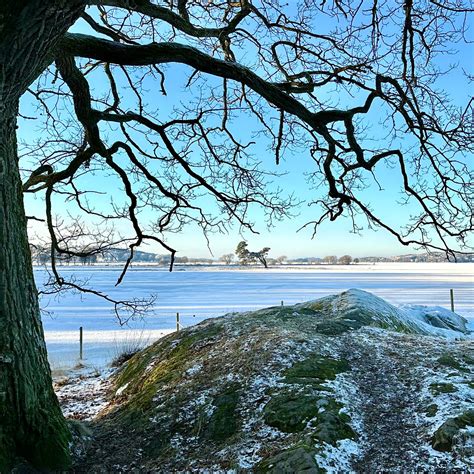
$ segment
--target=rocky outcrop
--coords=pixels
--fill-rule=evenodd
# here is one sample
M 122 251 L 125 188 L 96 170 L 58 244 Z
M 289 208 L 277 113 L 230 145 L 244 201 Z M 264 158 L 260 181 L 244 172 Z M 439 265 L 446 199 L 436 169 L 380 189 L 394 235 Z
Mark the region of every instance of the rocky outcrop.
M 474 467 L 472 406 L 474 399 L 474 344 L 466 335 L 465 320 L 445 310 L 420 308 L 397 308 L 366 292 L 350 290 L 341 294 L 294 306 L 269 308 L 254 312 L 230 314 L 165 337 L 132 358 L 114 375 L 109 406 L 88 426 L 93 434 L 89 446 L 77 460 L 76 471 L 81 472 L 170 472 L 187 470 L 193 472 L 357 472 L 467 469 Z M 452 339 L 433 337 L 441 331 Z

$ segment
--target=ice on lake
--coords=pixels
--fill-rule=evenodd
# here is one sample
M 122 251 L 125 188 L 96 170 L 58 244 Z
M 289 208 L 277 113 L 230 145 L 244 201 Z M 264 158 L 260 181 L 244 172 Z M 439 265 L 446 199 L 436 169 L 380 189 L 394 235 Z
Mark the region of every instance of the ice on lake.
M 231 269 L 224 267 L 188 267 L 169 272 L 165 269 L 147 266 L 135 266 L 129 270 L 124 281 L 118 288 L 114 286 L 120 270 L 112 266 L 61 267 L 62 275 L 82 280 L 88 279 L 91 286 L 121 299 L 146 297 L 154 293 L 157 297 L 153 313 L 142 320 L 130 322 L 127 327 L 120 328 L 108 303 L 96 297 L 69 293 L 59 299 L 43 297 L 41 303 L 44 310 L 43 321 L 49 354 L 53 366 L 72 365 L 79 355 L 78 328 L 84 327 L 84 352 L 87 363 L 102 365 L 124 346 L 137 339 L 142 345 L 176 329 L 176 312 L 180 312 L 180 322 L 187 327 L 204 319 L 235 311 L 247 311 L 270 306 L 293 304 L 340 292 L 352 288 L 359 288 L 373 293 L 396 305 L 411 304 L 450 307 L 449 289 L 455 289 L 455 311 L 471 320 L 471 328 L 474 329 L 474 264 L 455 264 L 379 263 L 341 266 L 315 265 L 295 268 L 289 266 L 271 269 Z M 37 283 L 40 288 L 46 277 L 45 271 L 39 268 L 35 270 Z

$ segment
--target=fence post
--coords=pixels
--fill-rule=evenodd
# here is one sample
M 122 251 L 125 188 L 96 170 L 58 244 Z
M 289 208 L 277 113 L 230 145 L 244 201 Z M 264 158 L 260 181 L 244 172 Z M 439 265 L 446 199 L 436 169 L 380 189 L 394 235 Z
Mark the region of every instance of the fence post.
M 450 295 L 451 307 L 451 311 L 454 312 L 454 293 L 453 289 L 450 289 Z
M 176 314 L 176 331 L 179 332 L 180 328 L 180 316 L 178 311 Z
M 80 352 L 80 360 L 84 359 L 83 358 L 83 329 L 82 325 L 79 329 L 79 334 Z

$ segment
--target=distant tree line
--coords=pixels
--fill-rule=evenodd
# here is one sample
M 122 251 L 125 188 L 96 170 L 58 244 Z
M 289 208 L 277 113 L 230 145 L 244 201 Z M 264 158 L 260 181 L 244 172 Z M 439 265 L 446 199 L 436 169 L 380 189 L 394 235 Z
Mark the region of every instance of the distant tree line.
M 385 262 L 442 262 L 447 261 L 444 253 L 417 254 L 411 254 L 392 257 L 367 257 L 353 258 L 347 254 L 339 257 L 335 255 L 329 255 L 321 258 L 317 257 L 311 257 L 289 258 L 284 255 L 274 258 L 269 257 L 270 247 L 265 247 L 258 251 L 249 251 L 247 242 L 243 241 L 238 244 L 235 253 L 223 254 L 219 259 L 203 258 L 195 258 L 184 256 L 175 256 L 175 263 L 183 265 L 210 265 L 221 262 L 227 265 L 244 265 L 261 264 L 266 268 L 273 265 L 296 264 L 306 265 L 310 264 L 345 265 L 362 263 Z M 112 248 L 105 251 L 92 254 L 68 256 L 64 255 L 55 255 L 57 262 L 66 265 L 83 265 L 123 263 L 129 257 L 128 249 Z M 148 263 L 166 267 L 170 265 L 171 258 L 169 254 L 158 254 L 136 250 L 133 261 L 139 263 Z M 51 258 L 51 248 L 46 245 L 31 245 L 31 250 L 33 262 L 38 265 L 50 264 Z M 460 254 L 457 262 L 474 262 L 474 254 Z

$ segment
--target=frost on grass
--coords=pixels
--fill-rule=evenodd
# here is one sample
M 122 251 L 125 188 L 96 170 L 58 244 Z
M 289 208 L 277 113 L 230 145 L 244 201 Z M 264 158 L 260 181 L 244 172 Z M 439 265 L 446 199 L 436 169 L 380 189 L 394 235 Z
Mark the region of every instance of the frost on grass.
M 472 455 L 472 427 L 466 411 L 473 403 L 474 341 L 467 339 L 462 317 L 434 308 L 397 308 L 365 292 L 352 290 L 342 294 L 289 307 L 279 306 L 253 312 L 229 314 L 168 336 L 136 355 L 114 374 L 107 385 L 90 381 L 90 398 L 107 405 L 91 425 L 94 434 L 86 455 L 80 459 L 82 471 L 113 470 L 115 465 L 126 471 L 151 472 L 187 471 L 192 472 L 318 472 L 319 468 L 331 472 L 395 472 L 423 469 L 428 472 L 453 466 L 466 470 L 474 466 Z M 434 434 L 443 426 L 456 428 L 448 433 L 450 450 L 441 452 L 433 447 Z M 65 413 L 70 413 L 71 403 L 64 399 Z
M 66 418 L 84 421 L 88 421 L 94 419 L 108 404 L 107 394 L 111 386 L 110 376 L 114 370 L 108 370 L 98 371 L 94 369 L 84 369 L 79 368 L 71 371 L 55 382 L 55 391 L 62 408 L 63 413 Z

